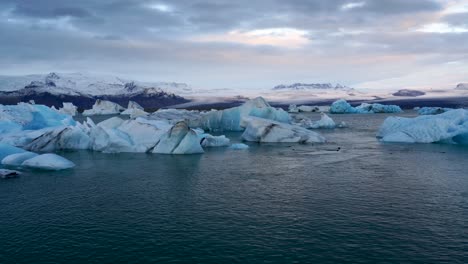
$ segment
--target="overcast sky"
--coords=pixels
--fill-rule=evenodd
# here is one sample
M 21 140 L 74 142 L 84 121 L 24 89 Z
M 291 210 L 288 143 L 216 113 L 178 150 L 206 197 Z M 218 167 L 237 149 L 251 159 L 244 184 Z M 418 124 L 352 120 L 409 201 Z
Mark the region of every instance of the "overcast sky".
M 452 87 L 459 82 L 468 82 L 468 0 L 365 0 L 361 1 L 333 0 L 231 0 L 154 1 L 145 0 L 0 0 L 0 74 L 7 75 L 51 72 L 84 72 L 110 74 L 142 80 L 185 82 L 199 88 L 241 88 L 248 89 L 269 88 L 280 83 L 307 82 L 337 82 L 356 87 L 379 88 Z

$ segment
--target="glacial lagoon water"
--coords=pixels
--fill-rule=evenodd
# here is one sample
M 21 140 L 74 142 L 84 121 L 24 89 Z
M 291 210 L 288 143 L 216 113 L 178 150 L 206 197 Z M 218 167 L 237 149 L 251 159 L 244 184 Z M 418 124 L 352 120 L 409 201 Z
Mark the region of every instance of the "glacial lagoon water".
M 468 148 L 454 145 L 430 144 L 382 144 L 375 139 L 376 131 L 387 115 L 330 115 L 337 121 L 346 121 L 350 128 L 321 131 L 330 142 L 322 145 L 272 144 L 251 144 L 248 150 L 209 149 L 202 155 L 108 154 L 84 151 L 59 153 L 77 164 L 74 170 L 55 172 L 27 171 L 19 178 L 0 181 L 0 263 L 207 263 L 411 263 L 468 263 Z M 227 133 L 234 142 L 240 142 L 240 133 Z M 402 115 L 415 115 L 411 112 Z

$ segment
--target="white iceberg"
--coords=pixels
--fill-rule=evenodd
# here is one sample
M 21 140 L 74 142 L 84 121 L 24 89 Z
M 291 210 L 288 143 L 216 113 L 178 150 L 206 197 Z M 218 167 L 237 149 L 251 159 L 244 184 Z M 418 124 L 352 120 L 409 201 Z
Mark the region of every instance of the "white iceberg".
M 234 150 L 244 150 L 249 148 L 249 146 L 245 144 L 241 143 L 234 143 L 236 144 L 232 144 L 229 148 L 229 149 Z
M 321 119 L 317 121 L 313 121 L 307 118 L 301 120 L 299 124 L 302 127 L 309 129 L 332 129 L 337 127 L 336 122 L 335 124 L 334 120 L 324 113 L 321 113 Z
M 21 166 L 23 162 L 34 157 L 38 156 L 38 154 L 31 152 L 27 151 L 29 152 L 18 153 L 9 155 L 2 159 L 1 163 L 2 165 L 11 166 Z
M 322 143 L 326 141 L 324 137 L 317 133 L 298 126 L 256 117 L 248 117 L 243 119 L 243 126 L 247 126 L 241 138 L 246 141 L 258 142 L 285 143 Z
M 58 110 L 59 113 L 68 114 L 66 115 L 75 116 L 77 113 L 77 108 L 73 103 L 65 102 L 63 103 L 63 107 Z
M 118 114 L 126 109 L 123 108 L 123 107 L 118 104 L 109 101 L 103 100 L 98 99 L 93 106 L 92 109 L 86 110 L 83 113 L 84 116 L 101 115 Z
M 200 143 L 202 147 L 220 147 L 229 146 L 230 144 L 230 139 L 223 135 L 219 136 L 214 136 L 209 134 L 203 133 L 205 134 L 199 134 L 198 136 L 200 140 Z
M 379 129 L 377 136 L 381 141 L 388 142 L 421 143 L 441 143 L 464 144 L 468 144 L 468 110 L 458 109 L 435 115 L 418 116 L 414 118 L 392 117 L 387 118 Z
M 201 127 L 202 129 L 214 131 L 218 130 L 225 131 L 242 131 L 244 127 L 241 127 L 241 120 L 245 117 L 252 116 L 271 120 L 279 122 L 288 123 L 290 122 L 290 117 L 288 113 L 282 109 L 271 107 L 261 96 L 243 103 L 243 105 L 219 111 L 213 111 L 203 114 L 200 119 L 195 122 L 191 122 L 192 127 Z
M 330 107 L 330 113 L 339 114 L 351 114 L 356 113 L 360 114 L 379 113 L 398 113 L 403 112 L 399 106 L 395 105 L 385 105 L 377 103 L 370 104 L 366 103 L 362 103 L 362 104 L 356 107 L 352 107 L 345 99 L 341 99 L 334 102 Z
M 121 115 L 128 115 L 132 118 L 144 116 L 148 115 L 148 113 L 144 111 L 144 108 L 137 103 L 133 101 L 129 101 L 127 109 L 125 111 L 121 112 Z
M 50 153 L 46 154 L 43 154 L 24 161 L 21 166 L 23 166 L 35 169 L 50 170 L 62 170 L 72 168 L 76 165 L 74 163 L 58 155 Z

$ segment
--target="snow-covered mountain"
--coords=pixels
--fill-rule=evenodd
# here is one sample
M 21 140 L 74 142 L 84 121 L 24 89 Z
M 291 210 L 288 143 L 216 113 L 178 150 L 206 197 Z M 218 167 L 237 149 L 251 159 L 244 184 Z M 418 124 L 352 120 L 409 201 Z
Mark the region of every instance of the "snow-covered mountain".
M 279 85 L 274 87 L 273 90 L 310 90 L 314 89 L 339 90 L 353 90 L 353 88 L 352 88 L 338 84 L 334 85 L 330 83 L 313 83 L 309 84 L 305 83 L 293 83 L 295 84 L 287 85 L 283 85 L 285 84 Z
M 17 101 L 34 100 L 39 103 L 50 105 L 60 106 L 61 102 L 68 100 L 78 106 L 86 108 L 91 106 L 96 99 L 100 99 L 113 100 L 119 103 L 126 105 L 129 100 L 135 101 L 147 108 L 165 106 L 188 101 L 174 94 L 186 93 L 190 93 L 191 89 L 187 84 L 166 82 L 157 82 L 153 83 L 128 80 L 112 76 L 102 76 L 77 73 L 51 73 L 42 75 L 10 76 L 0 76 L 0 103 L 13 103 Z

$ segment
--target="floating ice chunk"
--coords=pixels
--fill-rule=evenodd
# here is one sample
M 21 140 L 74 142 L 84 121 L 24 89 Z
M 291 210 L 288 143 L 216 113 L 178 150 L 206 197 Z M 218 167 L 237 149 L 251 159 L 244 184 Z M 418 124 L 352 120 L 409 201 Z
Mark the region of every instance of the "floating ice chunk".
M 17 171 L 13 170 L 4 169 L 0 169 L 0 178 L 6 179 L 13 178 L 14 178 L 20 175 L 21 173 Z
M 21 153 L 27 152 L 25 150 L 17 147 L 12 146 L 8 144 L 0 143 L 0 160 L 2 160 L 6 157 L 12 154 Z
M 387 118 L 381 126 L 377 136 L 381 141 L 388 142 L 422 143 L 431 143 L 435 142 L 442 143 L 468 144 L 468 110 L 458 109 L 435 115 L 419 116 L 414 118 L 392 117 Z
M 345 99 L 341 99 L 336 101 L 331 105 L 330 109 L 330 113 L 339 114 L 363 113 L 398 113 L 402 112 L 400 107 L 396 105 L 384 105 L 376 103 L 372 104 L 364 103 L 356 107 L 352 107 Z
M 144 108 L 137 103 L 133 101 L 129 101 L 127 109 L 120 114 L 123 115 L 130 115 L 131 119 L 132 118 L 149 115 L 148 114 L 148 113 L 144 111 Z
M 208 134 L 198 134 L 200 141 L 201 146 L 204 147 L 218 147 L 229 146 L 231 140 L 223 135 L 219 136 L 215 136 Z
M 278 122 L 261 118 L 253 117 L 244 118 L 243 124 L 247 124 L 246 128 L 242 136 L 243 140 L 257 142 L 272 142 L 279 143 L 283 142 L 312 143 L 320 143 L 325 142 L 325 138 L 317 133 L 298 126 Z
M 443 113 L 455 109 L 450 108 L 434 107 L 423 107 L 417 110 L 419 115 L 434 115 Z
M 99 115 L 118 114 L 126 109 L 123 108 L 123 107 L 115 103 L 109 101 L 103 100 L 98 99 L 93 106 L 92 109 L 86 110 L 83 113 L 83 115 L 87 116 L 95 115 Z
M 241 123 L 242 118 L 252 116 L 286 123 L 290 122 L 289 114 L 284 110 L 271 107 L 261 96 L 243 103 L 243 105 L 219 111 L 214 111 L 203 114 L 197 124 L 191 124 L 191 126 L 198 127 L 208 130 L 216 130 L 239 131 L 243 130 Z
M 31 152 L 27 151 L 29 152 L 18 153 L 7 156 L 1 161 L 2 165 L 13 166 L 21 166 L 24 161 L 32 158 L 38 156 L 38 154 Z
M 76 165 L 74 163 L 58 155 L 50 153 L 47 154 L 44 154 L 34 157 L 23 162 L 22 165 L 23 166 L 36 169 L 51 170 L 62 170 L 72 168 Z
M 336 122 L 335 124 L 334 120 L 324 113 L 321 113 L 321 119 L 317 121 L 312 121 L 309 119 L 305 119 L 301 120 L 300 125 L 301 126 L 305 128 L 312 129 L 318 129 L 322 128 L 327 129 L 332 129 L 337 127 Z
M 232 144 L 229 148 L 229 149 L 234 150 L 244 150 L 249 148 L 249 146 L 245 144 L 241 143 L 234 143 L 236 144 Z
M 58 110 L 61 113 L 66 114 L 71 116 L 75 116 L 77 113 L 77 107 L 72 103 L 68 102 L 64 102 L 63 105 L 63 107 Z
M 166 133 L 162 136 L 160 140 L 153 150 L 153 153 L 168 154 L 191 154 L 202 153 L 204 152 L 200 144 L 199 139 L 195 131 L 189 128 L 186 122 L 178 122 Z

